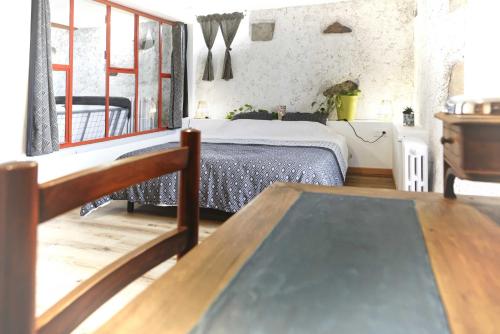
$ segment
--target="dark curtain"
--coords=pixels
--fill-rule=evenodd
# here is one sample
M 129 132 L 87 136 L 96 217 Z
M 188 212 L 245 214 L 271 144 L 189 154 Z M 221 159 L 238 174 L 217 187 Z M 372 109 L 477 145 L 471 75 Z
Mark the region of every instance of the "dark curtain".
M 172 27 L 172 75 L 171 104 L 170 113 L 167 119 L 169 129 L 170 128 L 180 128 L 182 125 L 182 118 L 187 112 L 187 80 L 186 65 L 187 59 L 186 55 L 187 47 L 187 28 L 185 24 L 178 22 Z
M 184 117 L 188 117 L 189 115 L 189 106 L 188 102 L 189 98 L 188 91 L 188 75 L 187 60 L 187 56 L 185 58 L 184 75 L 184 92 L 183 111 L 182 116 Z M 185 54 L 187 55 L 188 41 L 188 28 L 187 23 L 183 25 L 185 39 L 184 40 L 184 46 Z
M 207 81 L 214 81 L 214 73 L 212 61 L 212 48 L 218 32 L 219 26 L 219 15 L 215 14 L 213 15 L 203 16 L 199 16 L 197 19 L 201 26 L 203 35 L 206 45 L 208 49 L 208 53 L 203 76 L 202 80 Z
M 229 80 L 233 78 L 233 76 L 230 51 L 231 51 L 231 45 L 237 32 L 238 28 L 243 17 L 243 13 L 233 13 L 231 14 L 225 14 L 221 15 L 220 20 L 220 24 L 221 30 L 224 40 L 226 47 L 222 79 Z
M 50 12 L 49 0 L 32 0 L 31 27 L 30 56 L 28 106 L 27 143 L 27 156 L 34 156 L 46 154 L 59 150 L 57 117 L 55 100 L 52 77 Z

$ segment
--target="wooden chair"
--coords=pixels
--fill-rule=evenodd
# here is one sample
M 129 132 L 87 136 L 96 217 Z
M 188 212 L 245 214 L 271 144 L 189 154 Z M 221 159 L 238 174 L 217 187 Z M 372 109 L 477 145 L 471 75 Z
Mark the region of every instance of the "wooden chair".
M 7 163 L 0 166 L 0 333 L 10 334 L 41 333 L 45 334 L 68 333 L 110 298 L 124 287 L 157 265 L 176 254 L 180 257 L 198 244 L 200 158 L 200 131 L 189 129 L 181 132 L 181 147 L 119 160 L 113 163 L 90 169 L 39 185 L 37 181 L 37 164 L 32 162 Z M 102 196 L 149 179 L 180 170 L 178 204 L 178 226 L 176 230 L 166 233 L 143 245 L 104 268 L 83 283 L 35 320 L 35 276 L 37 225 L 79 206 Z

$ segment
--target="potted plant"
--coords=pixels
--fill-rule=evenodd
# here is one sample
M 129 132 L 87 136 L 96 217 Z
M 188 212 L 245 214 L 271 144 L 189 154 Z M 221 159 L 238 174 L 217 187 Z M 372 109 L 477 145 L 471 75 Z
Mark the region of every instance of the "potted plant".
M 337 111 L 337 116 L 338 120 L 346 120 L 351 121 L 355 119 L 357 110 L 358 97 L 361 91 L 356 83 L 352 81 L 348 80 L 339 84 L 337 84 L 324 91 L 323 94 L 327 100 L 328 111 L 332 111 L 333 105 Z
M 407 107 L 403 112 L 403 124 L 406 126 L 414 126 L 415 124 L 414 112 L 412 108 L 411 107 Z
M 276 112 L 269 112 L 268 110 L 262 109 L 255 109 L 253 105 L 248 104 L 244 104 L 244 105 L 226 114 L 225 118 L 229 120 L 233 120 L 234 117 L 239 114 L 248 113 L 262 113 L 269 114 L 271 115 L 273 119 L 278 119 L 278 113 Z
M 319 103 L 315 101 L 311 105 L 312 108 L 314 113 L 318 113 L 327 115 L 327 117 L 329 116 L 334 109 L 335 108 L 334 97 L 327 97 L 325 101 Z

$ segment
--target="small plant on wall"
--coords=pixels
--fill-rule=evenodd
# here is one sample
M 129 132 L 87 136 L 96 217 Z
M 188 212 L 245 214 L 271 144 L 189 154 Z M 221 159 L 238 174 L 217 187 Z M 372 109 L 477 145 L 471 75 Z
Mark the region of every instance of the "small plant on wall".
M 408 107 L 404 109 L 403 114 L 403 124 L 406 126 L 414 126 L 415 124 L 414 112 L 412 108 L 410 107 Z

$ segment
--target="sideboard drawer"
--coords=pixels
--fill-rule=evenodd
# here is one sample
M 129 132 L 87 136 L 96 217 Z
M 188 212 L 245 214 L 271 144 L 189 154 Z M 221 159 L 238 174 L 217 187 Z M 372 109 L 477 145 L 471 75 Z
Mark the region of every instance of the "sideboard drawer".
M 445 125 L 443 129 L 443 136 L 441 142 L 444 148 L 445 155 L 452 153 L 455 156 L 449 158 L 458 158 L 459 161 L 463 154 L 463 138 L 461 130 L 459 127 L 451 125 Z
M 500 115 L 456 115 L 444 113 L 439 113 L 435 116 L 443 122 L 443 136 L 440 141 L 443 145 L 444 157 L 443 165 L 444 185 L 444 196 L 451 199 L 456 198 L 454 191 L 454 181 L 456 177 L 473 181 L 494 182 L 500 182 Z

